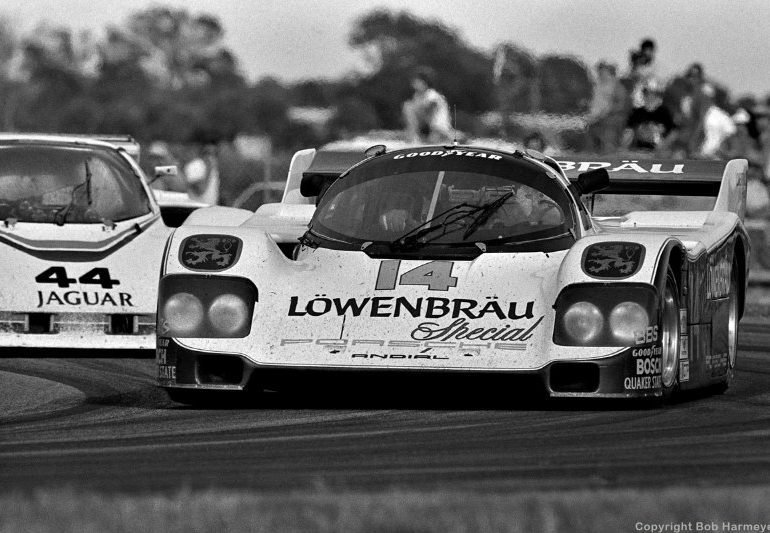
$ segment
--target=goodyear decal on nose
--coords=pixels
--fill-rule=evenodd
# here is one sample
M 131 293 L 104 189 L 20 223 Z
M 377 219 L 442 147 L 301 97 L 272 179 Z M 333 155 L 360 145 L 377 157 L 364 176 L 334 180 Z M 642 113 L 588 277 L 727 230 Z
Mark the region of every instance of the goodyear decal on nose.
M 204 234 L 190 236 L 183 240 L 180 250 L 179 262 L 189 270 L 210 272 L 228 269 L 238 261 L 242 247 L 242 241 L 238 238 L 233 236 Z

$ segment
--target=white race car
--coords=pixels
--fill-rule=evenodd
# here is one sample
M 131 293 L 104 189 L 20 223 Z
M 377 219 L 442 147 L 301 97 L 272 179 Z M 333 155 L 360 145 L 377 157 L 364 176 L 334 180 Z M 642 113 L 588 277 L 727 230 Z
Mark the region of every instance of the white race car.
M 263 206 L 255 212 L 221 208 L 199 209 L 172 235 L 163 264 L 158 307 L 158 382 L 174 400 L 194 403 L 228 391 L 259 390 L 288 382 L 328 383 L 333 376 L 354 381 L 373 375 L 397 388 L 402 376 L 529 377 L 553 397 L 668 398 L 680 390 L 709 386 L 727 388 L 736 363 L 738 322 L 743 310 L 749 248 L 743 221 L 746 192 L 746 161 L 556 161 L 537 153 L 462 146 L 428 146 L 387 152 L 380 146 L 363 153 L 301 151 L 294 156 L 282 203 Z
M 155 346 L 155 317 L 158 275 L 164 246 L 171 232 L 161 219 L 161 210 L 145 176 L 138 165 L 139 145 L 128 136 L 89 137 L 69 135 L 1 134 L 0 139 L 0 266 L 4 287 L 0 299 L 0 348 L 4 356 L 20 355 L 28 348 L 44 348 L 47 356 L 64 355 L 67 349 L 93 349 L 128 350 L 151 349 Z M 181 220 L 183 211 L 189 212 L 201 205 L 184 198 L 169 198 L 172 219 Z M 158 167 L 158 173 L 173 173 L 172 167 Z

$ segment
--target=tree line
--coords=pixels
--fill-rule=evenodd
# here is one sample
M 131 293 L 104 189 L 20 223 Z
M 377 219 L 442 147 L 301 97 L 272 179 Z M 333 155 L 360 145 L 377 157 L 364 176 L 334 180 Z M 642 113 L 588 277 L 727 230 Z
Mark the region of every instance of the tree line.
M 225 28 L 214 14 L 192 14 L 187 9 L 158 6 L 134 12 L 122 24 L 108 27 L 101 38 L 44 23 L 27 35 L 18 35 L 9 21 L 0 19 L 0 127 L 6 131 L 43 131 L 81 133 L 128 133 L 145 142 L 157 139 L 178 143 L 228 140 L 241 133 L 269 136 L 276 147 L 290 149 L 318 144 L 331 139 L 375 129 L 401 128 L 401 105 L 410 95 L 409 78 L 417 68 L 431 68 L 436 86 L 456 109 L 457 127 L 474 135 L 488 134 L 480 117 L 488 111 L 566 114 L 584 113 L 592 94 L 590 70 L 577 58 L 553 55 L 537 56 L 512 43 L 502 43 L 495 52 L 487 52 L 470 45 L 457 31 L 440 22 L 417 17 L 407 12 L 375 10 L 359 18 L 349 32 L 349 45 L 363 55 L 368 65 L 364 71 L 336 79 L 312 79 L 289 83 L 268 76 L 251 83 L 241 74 L 239 58 L 224 45 Z M 330 118 L 323 128 L 290 118 L 289 110 L 296 105 L 331 109 Z

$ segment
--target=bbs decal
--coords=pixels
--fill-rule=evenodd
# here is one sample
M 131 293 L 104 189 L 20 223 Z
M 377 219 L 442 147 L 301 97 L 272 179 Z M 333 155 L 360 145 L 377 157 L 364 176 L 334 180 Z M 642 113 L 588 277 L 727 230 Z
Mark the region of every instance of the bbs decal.
M 457 277 L 452 276 L 453 262 L 445 261 L 432 261 L 416 267 L 405 272 L 399 276 L 401 260 L 385 260 L 381 262 L 376 283 L 375 290 L 394 290 L 397 285 L 422 285 L 433 291 L 448 291 L 449 288 L 457 286 Z

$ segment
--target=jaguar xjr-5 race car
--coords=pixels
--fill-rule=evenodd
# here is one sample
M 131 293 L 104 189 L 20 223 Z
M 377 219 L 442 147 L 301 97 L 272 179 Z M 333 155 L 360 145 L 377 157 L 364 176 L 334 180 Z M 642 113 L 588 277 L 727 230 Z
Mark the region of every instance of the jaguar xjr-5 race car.
M 193 214 L 169 241 L 159 288 L 157 365 L 159 385 L 180 402 L 196 402 L 210 392 L 258 389 L 302 376 L 321 382 L 329 375 L 375 374 L 385 380 L 401 375 L 530 376 L 554 397 L 668 398 L 680 390 L 709 386 L 727 388 L 736 364 L 738 323 L 744 306 L 749 246 L 743 223 L 746 189 L 746 161 L 556 161 L 537 153 L 458 146 L 428 146 L 389 152 L 379 147 L 364 153 L 300 151 L 293 159 L 282 203 L 265 205 L 254 212 L 221 208 L 202 209 Z
M 163 222 L 159 204 L 138 164 L 139 145 L 129 136 L 90 137 L 71 135 L 1 134 L 0 139 L 0 268 L 3 284 L 0 300 L 0 355 L 20 356 L 32 348 L 47 356 L 95 354 L 105 348 L 118 355 L 141 349 L 152 350 L 155 346 L 157 283 L 163 249 L 172 229 Z M 183 195 L 170 199 L 173 217 L 179 219 L 199 205 Z M 172 167 L 159 167 L 157 172 L 173 172 Z

